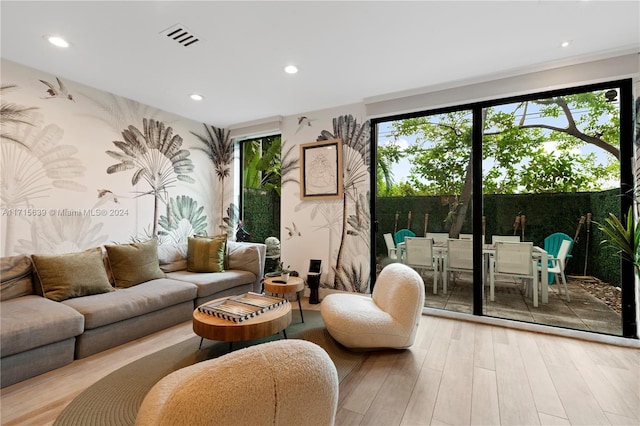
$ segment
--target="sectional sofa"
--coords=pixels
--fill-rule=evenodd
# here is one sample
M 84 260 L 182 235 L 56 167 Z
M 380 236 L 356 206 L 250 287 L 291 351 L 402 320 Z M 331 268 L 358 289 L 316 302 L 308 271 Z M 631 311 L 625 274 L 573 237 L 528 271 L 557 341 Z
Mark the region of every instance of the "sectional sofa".
M 260 292 L 264 268 L 266 248 L 265 244 L 229 242 L 217 247 L 220 263 L 213 268 L 217 272 L 191 272 L 195 270 L 211 270 L 204 267 L 191 267 L 190 244 L 157 245 L 156 239 L 141 243 L 107 246 L 81 252 L 59 255 L 21 255 L 0 259 L 0 345 L 1 387 L 5 387 L 97 353 L 177 324 L 189 320 L 195 307 L 202 303 L 220 297 L 252 291 Z

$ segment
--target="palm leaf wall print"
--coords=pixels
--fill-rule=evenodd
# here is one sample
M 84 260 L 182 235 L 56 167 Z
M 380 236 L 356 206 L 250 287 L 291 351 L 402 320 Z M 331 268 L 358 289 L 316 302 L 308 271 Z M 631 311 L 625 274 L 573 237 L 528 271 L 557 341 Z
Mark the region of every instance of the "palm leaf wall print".
M 80 93 L 82 97 L 87 99 L 91 103 L 95 105 L 102 114 L 78 114 L 81 116 L 86 116 L 103 122 L 117 133 L 121 133 L 122 128 L 127 128 L 129 123 L 142 121 L 145 118 L 155 119 L 160 112 L 160 110 L 126 98 L 120 97 L 110 93 L 104 93 L 101 98 Z
M 79 152 L 75 146 L 60 144 L 65 132 L 55 124 L 44 125 L 42 115 L 38 113 L 33 116 L 33 123 L 18 123 L 15 128 L 15 135 L 22 143 L 2 143 L 0 161 L 0 206 L 8 209 L 24 207 L 34 207 L 34 201 L 52 196 L 52 189 L 61 189 L 81 192 L 85 192 L 87 188 L 75 180 L 84 176 L 86 169 L 82 162 L 74 156 Z M 15 216 L 7 216 L 4 231 L 4 255 L 8 256 L 14 254 L 14 246 Z
M 361 264 L 352 263 L 338 271 L 336 271 L 336 289 L 344 291 L 363 293 L 367 292 L 369 281 L 368 275 L 363 270 Z
M 159 121 L 144 118 L 142 132 L 132 124 L 122 131 L 123 141 L 113 141 L 114 145 L 122 152 L 107 150 L 106 153 L 111 157 L 119 161 L 119 162 L 107 168 L 107 173 L 111 174 L 134 169 L 131 181 L 133 187 L 144 181 L 151 189 L 138 195 L 154 195 L 154 210 L 152 235 L 157 235 L 159 208 L 161 202 L 168 203 L 168 189 L 174 186 L 178 180 L 189 183 L 195 182 L 190 174 L 194 169 L 189 150 L 181 149 L 183 140 L 181 136 L 174 134 L 172 128 Z
M 101 234 L 104 223 L 93 223 L 92 218 L 87 216 L 46 216 L 37 221 L 31 222 L 31 240 L 20 239 L 16 248 L 16 252 L 25 254 L 38 253 L 60 254 L 81 251 L 104 244 L 107 240 L 107 234 Z
M 224 184 L 225 178 L 229 178 L 234 155 L 234 146 L 233 141 L 230 136 L 230 131 L 205 124 L 203 124 L 205 129 L 205 134 L 199 134 L 195 132 L 190 132 L 205 146 L 198 146 L 193 149 L 201 151 L 209 158 L 213 165 L 215 173 L 221 185 L 220 208 L 220 221 L 219 225 L 220 229 L 226 228 L 223 220 L 224 212 Z
M 348 222 L 349 201 L 357 202 L 358 192 L 358 187 L 366 183 L 369 175 L 370 155 L 370 120 L 360 125 L 352 115 L 345 115 L 333 119 L 333 132 L 323 130 L 317 140 L 341 139 L 343 150 L 343 206 L 341 238 L 335 267 L 336 273 L 335 277 L 336 287 L 345 285 L 339 283 L 339 279 L 345 279 L 350 276 L 342 274 L 342 260 L 346 238 L 348 234 L 347 226 Z M 351 286 L 355 288 L 360 288 L 360 284 Z
M 32 112 L 39 108 L 35 107 L 27 107 L 4 102 L 7 93 L 18 86 L 11 84 L 10 84 L 0 86 L 0 95 L 2 95 L 3 101 L 0 105 L 0 139 L 4 142 L 12 142 L 20 144 L 26 148 L 26 146 L 15 133 L 15 126 L 20 124 L 30 126 L 34 124 L 29 120 Z
M 300 160 L 297 155 L 297 151 L 298 145 L 290 145 L 281 157 L 281 186 L 283 186 L 287 183 L 292 183 L 299 184 L 299 164 Z
M 204 213 L 204 207 L 199 205 L 194 199 L 186 195 L 180 195 L 170 199 L 167 205 L 167 215 L 160 216 L 159 221 L 159 225 L 163 230 L 159 233 L 167 235 L 173 243 L 184 243 L 188 241 L 188 237 L 194 235 L 206 235 L 207 223 L 207 217 Z

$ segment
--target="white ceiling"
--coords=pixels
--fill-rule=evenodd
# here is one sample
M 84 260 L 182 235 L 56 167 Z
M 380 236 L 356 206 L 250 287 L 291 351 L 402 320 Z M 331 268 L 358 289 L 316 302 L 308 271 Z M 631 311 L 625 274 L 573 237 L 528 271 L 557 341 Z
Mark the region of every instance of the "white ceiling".
M 202 122 L 223 127 L 279 115 L 284 116 L 386 97 L 391 93 L 455 85 L 462 82 L 479 81 L 593 59 L 640 51 L 640 1 L 486 1 L 340 2 L 149 1 L 61 2 L 1 1 L 0 5 L 1 21 L 1 54 L 4 58 Z M 203 40 L 186 48 L 158 33 L 179 22 Z M 51 46 L 44 37 L 53 34 L 64 36 L 72 45 L 65 50 Z M 300 71 L 295 75 L 284 74 L 283 68 L 289 64 L 296 64 Z M 187 97 L 195 91 L 205 96 L 205 101 L 195 102 Z M 567 49 L 558 46 L 565 40 L 573 41 Z

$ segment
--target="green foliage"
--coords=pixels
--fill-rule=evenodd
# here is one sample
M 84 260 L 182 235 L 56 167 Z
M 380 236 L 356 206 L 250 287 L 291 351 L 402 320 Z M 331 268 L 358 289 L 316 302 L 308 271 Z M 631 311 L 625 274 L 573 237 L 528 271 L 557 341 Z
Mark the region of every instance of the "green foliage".
M 483 165 L 483 184 L 485 193 L 518 193 L 596 191 L 602 189 L 600 182 L 617 178 L 619 149 L 619 113 L 617 105 L 606 101 L 604 93 L 599 91 L 488 108 L 484 110 Z M 394 152 L 392 144 L 379 148 L 378 166 L 383 168 L 383 177 L 393 163 L 408 157 L 412 165 L 408 181 L 391 184 L 387 181 L 379 192 L 379 196 L 460 194 L 465 177 L 466 166 L 470 160 L 472 119 L 470 111 L 457 111 L 450 113 L 414 118 L 393 122 L 391 134 L 396 141 L 403 137 L 414 136 L 417 142 L 404 151 Z M 611 154 L 609 163 L 599 165 L 595 154 L 579 155 L 576 151 L 587 144 L 591 144 Z M 385 151 L 389 146 L 393 156 Z M 545 149 L 544 142 L 552 144 Z M 383 181 L 378 174 L 378 183 Z
M 251 241 L 264 243 L 267 237 L 274 236 L 280 239 L 280 196 L 274 191 L 270 191 L 263 189 L 249 188 L 245 188 L 243 202 L 244 216 L 243 221 L 245 230 L 251 234 Z
M 602 243 L 614 248 L 633 264 L 640 276 L 640 226 L 635 226 L 633 218 L 633 206 L 630 206 L 626 215 L 620 220 L 615 214 L 611 213 L 602 223 L 598 223 L 599 229 L 605 234 L 606 238 Z
M 244 155 L 243 176 L 244 187 L 269 189 L 276 191 L 280 196 L 281 192 L 281 139 L 280 135 L 275 135 L 251 140 L 243 142 Z

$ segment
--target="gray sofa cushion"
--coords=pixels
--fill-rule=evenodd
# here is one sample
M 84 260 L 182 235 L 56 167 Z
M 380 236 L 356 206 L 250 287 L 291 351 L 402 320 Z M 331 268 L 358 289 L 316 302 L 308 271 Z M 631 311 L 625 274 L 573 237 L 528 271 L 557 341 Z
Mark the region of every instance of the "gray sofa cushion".
M 4 301 L 22 296 L 35 294 L 32 279 L 32 266 L 31 257 L 24 255 L 18 255 L 16 256 L 0 258 L 0 301 Z
M 92 329 L 149 313 L 196 298 L 197 287 L 191 283 L 164 278 L 145 282 L 132 287 L 119 289 L 113 292 L 66 300 L 62 303 L 80 312 L 85 318 L 85 329 Z
M 206 297 L 213 294 L 245 284 L 253 284 L 256 280 L 256 276 L 251 272 L 240 270 L 228 270 L 224 272 L 206 273 L 195 273 L 184 270 L 167 273 L 167 277 L 177 280 L 185 281 L 197 285 L 197 298 Z
M 1 324 L 0 329 L 0 355 L 3 357 L 77 336 L 83 332 L 84 320 L 83 316 L 73 309 L 58 302 L 52 301 L 40 296 L 28 295 L 19 298 L 3 301 L 0 313 Z

